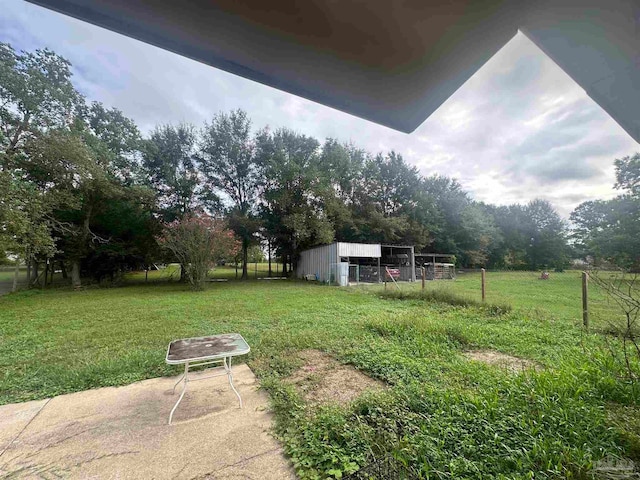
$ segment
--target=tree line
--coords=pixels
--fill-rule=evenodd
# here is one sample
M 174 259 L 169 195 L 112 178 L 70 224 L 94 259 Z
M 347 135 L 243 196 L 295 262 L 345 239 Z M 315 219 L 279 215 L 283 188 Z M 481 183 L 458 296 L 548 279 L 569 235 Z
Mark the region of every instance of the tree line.
M 159 261 L 180 261 L 177 255 L 163 243 L 168 226 L 195 216 L 208 216 L 225 222 L 218 238 L 225 238 L 224 227 L 234 233 L 239 245 L 243 279 L 247 277 L 247 256 L 258 244 L 268 256 L 282 260 L 285 274 L 294 267 L 300 250 L 335 241 L 416 245 L 416 250 L 455 254 L 459 266 L 530 269 L 562 267 L 572 254 L 568 227 L 548 201 L 537 199 L 525 205 L 496 206 L 474 201 L 456 180 L 442 175 L 423 175 L 397 152 L 370 153 L 354 145 L 329 138 L 322 142 L 289 129 L 254 128 L 246 112 L 239 110 L 217 114 L 199 127 L 187 123 L 158 125 L 147 136 L 119 110 L 86 100 L 73 85 L 70 62 L 48 49 L 17 53 L 9 44 L 0 44 L 0 255 L 18 259 L 28 265 L 32 282 L 46 281 L 49 266 L 58 265 L 78 286 L 83 278 L 103 279 Z M 589 240 L 574 240 L 585 252 L 596 232 L 589 229 Z
M 572 213 L 570 219 L 574 227 L 571 235 L 578 257 L 588 257 L 596 267 L 610 263 L 626 270 L 640 272 L 640 152 L 614 161 L 616 180 L 614 187 L 621 193 L 612 199 L 582 202 Z

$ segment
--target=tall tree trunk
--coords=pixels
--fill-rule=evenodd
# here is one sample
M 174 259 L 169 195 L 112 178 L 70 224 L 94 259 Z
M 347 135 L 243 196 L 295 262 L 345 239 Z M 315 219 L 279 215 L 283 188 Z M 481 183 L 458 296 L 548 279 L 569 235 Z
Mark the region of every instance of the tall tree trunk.
M 73 259 L 71 265 L 71 273 L 72 285 L 74 289 L 77 289 L 81 287 L 80 267 L 80 263 L 78 259 Z
M 31 276 L 28 280 L 29 284 L 29 287 L 34 286 L 35 286 L 38 281 L 39 273 L 38 275 L 39 266 L 38 262 L 34 261 L 32 267 L 31 272 Z
M 180 263 L 180 277 L 179 281 L 182 283 L 186 283 L 187 282 L 186 269 L 185 265 L 182 263 Z
M 242 242 L 242 274 L 241 279 L 244 280 L 248 279 L 248 243 L 249 243 L 247 239 L 243 239 Z
M 271 241 L 272 240 L 268 239 L 268 277 L 272 277 L 272 265 L 271 246 Z
M 18 283 L 19 271 L 19 267 L 20 261 L 19 263 L 19 258 L 16 258 L 13 281 L 12 289 L 12 293 L 17 291 Z
M 288 267 L 287 269 L 288 262 L 288 258 L 286 254 L 283 254 L 282 258 L 283 264 L 282 272 L 282 276 L 287 277 L 288 275 Z
M 64 280 L 68 279 L 68 276 L 66 268 L 64 261 L 62 262 L 61 263 L 61 267 L 62 277 Z
M 80 241 L 81 242 L 80 249 L 80 257 L 72 259 L 72 269 L 71 276 L 73 289 L 77 289 L 81 287 L 80 262 L 84 256 L 84 254 L 89 236 L 90 230 L 90 219 L 92 212 L 92 208 L 91 203 L 89 203 L 85 215 L 83 222 L 83 229 Z

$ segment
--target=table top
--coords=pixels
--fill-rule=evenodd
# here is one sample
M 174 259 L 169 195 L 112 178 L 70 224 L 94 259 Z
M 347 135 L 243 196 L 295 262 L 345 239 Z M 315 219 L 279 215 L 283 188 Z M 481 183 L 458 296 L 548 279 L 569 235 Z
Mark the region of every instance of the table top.
M 167 350 L 166 363 L 171 364 L 183 364 L 188 362 L 212 360 L 241 355 L 249 353 L 250 347 L 241 335 L 236 333 L 224 334 L 175 340 L 170 343 Z

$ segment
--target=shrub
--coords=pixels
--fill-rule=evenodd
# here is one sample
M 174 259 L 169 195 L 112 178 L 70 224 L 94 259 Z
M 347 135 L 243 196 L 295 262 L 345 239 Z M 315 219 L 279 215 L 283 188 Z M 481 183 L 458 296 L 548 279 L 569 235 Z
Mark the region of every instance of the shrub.
M 226 223 L 205 214 L 188 216 L 165 225 L 163 236 L 158 239 L 160 244 L 172 252 L 185 270 L 186 277 L 194 289 L 202 289 L 208 272 L 219 259 L 234 256 L 239 249 L 239 242 L 234 238 L 233 234 L 227 227 Z

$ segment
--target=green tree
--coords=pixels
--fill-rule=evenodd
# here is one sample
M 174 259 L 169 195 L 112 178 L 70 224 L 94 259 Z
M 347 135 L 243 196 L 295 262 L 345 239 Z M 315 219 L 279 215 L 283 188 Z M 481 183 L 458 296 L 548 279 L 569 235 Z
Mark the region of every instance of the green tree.
M 349 176 L 353 182 L 350 188 L 341 185 L 340 190 L 347 193 L 349 200 L 347 206 L 349 214 L 344 216 L 350 220 L 349 230 L 337 228 L 338 240 L 408 244 L 415 245 L 419 249 L 430 243 L 434 225 L 435 204 L 431 196 L 422 189 L 420 176 L 416 168 L 408 165 L 400 154 L 392 151 L 385 155 L 381 154 L 371 156 L 355 151 L 355 162 L 350 162 L 354 169 Z
M 81 97 L 75 89 L 71 81 L 70 63 L 62 57 L 47 49 L 30 52 L 17 52 L 8 44 L 0 42 L 0 154 L 12 154 L 19 151 L 27 139 L 45 129 L 60 128 L 69 124 L 82 101 Z
M 141 158 L 142 138 L 138 128 L 134 121 L 127 117 L 119 110 L 115 108 L 107 108 L 99 102 L 92 102 L 90 106 L 84 108 L 84 117 L 85 121 L 81 129 L 84 133 L 84 139 L 102 160 L 109 175 L 126 186 L 142 183 Z
M 605 201 L 601 200 L 585 202 L 579 205 L 572 213 L 570 218 L 574 227 L 572 235 L 577 245 L 582 249 L 585 254 L 593 256 L 598 264 L 600 259 L 605 259 L 625 269 L 640 269 L 640 154 L 636 154 L 615 160 L 616 174 L 616 182 L 615 187 L 624 192 L 613 199 Z
M 30 154 L 19 164 L 25 173 L 25 177 L 38 189 L 51 207 L 52 213 L 50 220 L 56 235 L 67 239 L 64 243 L 65 258 L 71 263 L 72 273 L 72 283 L 76 288 L 81 285 L 80 273 L 81 261 L 86 255 L 90 243 L 107 241 L 94 233 L 91 228 L 91 221 L 95 207 L 104 201 L 106 192 L 112 190 L 112 185 L 90 149 L 86 145 L 80 136 L 66 131 L 50 131 L 29 141 L 25 149 Z
M 155 192 L 160 216 L 166 221 L 172 221 L 194 211 L 200 205 L 198 196 L 200 183 L 196 157 L 196 144 L 197 140 L 195 128 L 187 124 L 181 124 L 177 126 L 166 125 L 156 127 L 148 139 L 143 142 L 142 151 L 142 164 L 150 186 Z
M 528 233 L 530 240 L 527 250 L 529 265 L 534 271 L 541 267 L 551 267 L 562 268 L 567 260 L 567 246 L 566 242 L 567 226 L 553 207 L 547 200 L 536 199 L 528 203 L 525 209 L 528 217 Z
M 364 150 L 358 148 L 351 144 L 342 144 L 333 139 L 327 139 L 322 147 L 322 151 L 318 159 L 318 169 L 321 181 L 320 195 L 323 209 L 334 228 L 336 239 L 340 241 L 359 241 L 360 233 L 357 225 L 358 221 L 358 215 L 355 210 L 358 203 L 358 193 L 362 191 L 362 177 L 364 166 L 368 156 Z
M 283 273 L 287 274 L 287 262 L 295 268 L 298 253 L 302 250 L 318 244 L 329 243 L 335 238 L 332 225 L 323 209 L 321 194 L 324 190 L 323 180 L 318 169 L 318 142 L 313 138 L 299 134 L 287 129 L 280 129 L 273 132 L 266 129 L 259 132 L 256 141 L 257 157 L 264 182 L 261 215 L 267 235 L 272 238 L 279 254 L 283 259 Z
M 30 157 L 29 146 L 36 144 L 42 132 L 68 128 L 82 100 L 71 82 L 70 64 L 67 60 L 46 49 L 33 52 L 17 52 L 8 44 L 0 42 L 0 172 L 4 172 L 3 177 L 4 188 L 0 195 L 5 206 L 10 206 L 3 217 L 4 244 L 9 245 L 8 238 L 12 238 L 12 251 L 28 263 L 28 269 L 40 257 L 50 255 L 55 251 L 51 217 L 52 208 L 64 201 L 51 193 L 56 190 L 33 184 L 25 167 Z
M 256 160 L 254 143 L 251 134 L 251 122 L 246 113 L 240 109 L 227 114 L 221 113 L 215 116 L 210 124 L 205 124 L 201 137 L 199 160 L 202 173 L 209 191 L 219 191 L 230 201 L 231 207 L 228 213 L 230 217 L 230 227 L 242 241 L 242 279 L 248 279 L 247 263 L 249 246 L 256 242 L 256 234 L 261 226 L 255 214 L 262 181 Z
M 459 251 L 460 260 L 462 264 L 473 267 L 484 267 L 488 266 L 492 251 L 500 245 L 502 241 L 502 237 L 501 233 L 495 224 L 493 216 L 488 213 L 481 205 L 475 202 L 471 202 L 464 208 L 460 214 L 460 226 L 457 232 L 456 241 Z
M 60 243 L 64 243 L 66 258 L 73 254 L 79 257 L 82 269 L 93 278 L 100 280 L 106 277 L 113 279 L 125 270 L 150 263 L 152 255 L 157 255 L 157 245 L 154 238 L 160 224 L 152 215 L 156 203 L 153 191 L 145 185 L 140 169 L 141 139 L 137 126 L 119 110 L 106 108 L 95 101 L 85 109 L 85 113 L 74 124 L 72 132 L 80 137 L 90 153 L 93 172 L 90 180 L 78 185 L 74 193 L 78 198 L 80 208 L 58 213 L 76 227 L 76 235 L 63 236 Z
M 146 257 L 153 248 L 154 220 L 150 213 L 154 200 L 140 184 L 140 134 L 134 122 L 127 118 L 118 109 L 109 109 L 98 103 L 87 105 L 72 84 L 70 62 L 48 50 L 37 50 L 33 52 L 15 52 L 8 44 L 0 44 L 0 171 L 4 188 L 0 195 L 2 205 L 2 249 L 20 255 L 38 278 L 38 264 L 55 254 L 55 260 L 71 265 L 73 285 L 79 286 L 81 269 L 93 274 L 108 269 L 120 269 L 124 259 Z M 126 217 L 128 228 L 121 223 Z
M 519 269 L 530 268 L 528 263 L 527 250 L 531 240 L 528 214 L 525 206 L 518 204 L 502 206 L 485 205 L 484 208 L 491 215 L 496 226 L 499 231 L 499 236 L 490 253 L 489 264 L 492 268 L 506 268 Z
M 637 153 L 632 156 L 623 157 L 622 159 L 616 159 L 614 163 L 616 170 L 616 179 L 615 188 L 621 190 L 626 191 L 631 197 L 640 198 L 640 153 Z
M 203 289 L 208 271 L 212 268 L 218 260 L 234 256 L 239 248 L 238 244 L 231 231 L 227 229 L 224 222 L 204 214 L 189 214 L 179 219 L 167 224 L 162 235 L 159 239 L 161 245 L 171 251 L 185 268 L 186 276 L 193 289 L 199 290 Z
M 395 152 L 391 152 L 386 155 L 381 154 L 368 158 L 365 164 L 363 174 L 363 182 L 358 190 L 358 200 L 356 208 L 358 229 L 367 237 L 374 241 L 385 243 L 407 243 L 407 232 L 411 224 L 407 214 L 414 206 L 412 194 L 417 186 L 419 179 L 416 169 L 407 165 L 401 156 Z
M 460 241 L 462 225 L 460 220 L 463 212 L 470 204 L 471 200 L 458 181 L 445 176 L 433 175 L 422 180 L 422 188 L 427 195 L 435 201 L 436 211 L 433 216 L 433 225 L 432 230 L 434 234 L 432 248 L 436 253 L 448 253 L 462 256 L 463 252 Z
M 7 171 L 0 171 L 0 252 L 4 255 L 10 252 L 16 259 L 16 267 L 21 260 L 30 266 L 35 259 L 42 257 L 49 258 L 57 251 L 52 233 L 51 222 L 47 219 L 50 209 L 43 196 L 28 183 L 14 178 Z M 14 280 L 13 290 L 17 289 L 17 268 Z
M 592 257 L 595 264 L 599 266 L 602 253 L 600 244 L 604 233 L 604 228 L 612 211 L 612 202 L 599 200 L 583 202 L 574 209 L 570 216 L 570 220 L 573 226 L 570 235 L 575 247 L 582 257 Z

